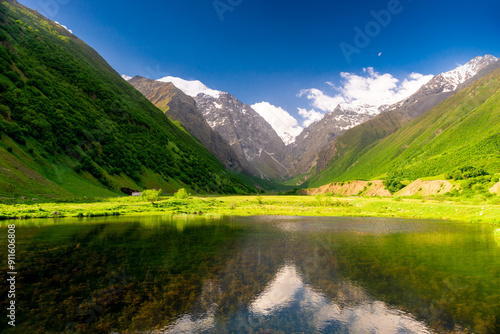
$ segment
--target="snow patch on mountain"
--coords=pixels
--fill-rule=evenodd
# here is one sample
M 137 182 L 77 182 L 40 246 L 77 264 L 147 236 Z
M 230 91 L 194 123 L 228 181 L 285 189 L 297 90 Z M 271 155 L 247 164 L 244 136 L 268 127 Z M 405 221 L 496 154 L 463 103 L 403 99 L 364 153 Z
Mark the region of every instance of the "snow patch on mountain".
M 494 56 L 488 55 L 476 57 L 464 65 L 456 68 L 456 69 L 443 73 L 437 76 L 442 78 L 446 84 L 443 92 L 447 92 L 456 90 L 458 86 L 474 76 L 480 72 L 484 68 L 500 60 Z
M 128 81 L 132 79 L 133 78 L 127 75 L 123 74 L 121 76 L 124 80 Z
M 287 132 L 282 133 L 284 134 L 278 134 L 283 141 L 285 145 L 287 145 L 291 144 L 296 141 L 295 140 L 296 136 L 293 136 Z
M 191 81 L 182 79 L 177 77 L 168 76 L 163 78 L 156 80 L 162 82 L 169 82 L 173 83 L 175 87 L 179 88 L 181 90 L 186 94 L 192 97 L 196 97 L 199 94 L 204 94 L 215 98 L 219 98 L 222 93 L 221 91 L 214 90 L 209 88 L 202 83 L 198 80 L 193 80 Z
M 374 105 L 363 103 L 364 104 L 358 103 L 341 103 L 343 104 L 339 104 L 338 109 L 345 112 L 353 113 L 362 115 L 366 115 L 367 114 L 373 116 L 377 115 L 387 109 L 388 105 L 386 104 L 378 104 Z

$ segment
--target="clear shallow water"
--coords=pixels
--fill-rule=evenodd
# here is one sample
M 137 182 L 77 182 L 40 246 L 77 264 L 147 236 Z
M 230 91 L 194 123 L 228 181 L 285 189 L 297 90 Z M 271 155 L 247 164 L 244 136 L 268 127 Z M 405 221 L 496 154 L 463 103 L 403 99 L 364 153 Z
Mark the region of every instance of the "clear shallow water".
M 500 331 L 500 241 L 498 227 L 444 222 L 369 218 L 243 217 L 210 220 L 200 219 L 187 220 L 164 217 L 123 217 L 86 220 L 49 220 L 17 221 L 18 283 L 17 290 L 18 322 L 15 330 L 7 328 L 4 321 L 0 330 L 15 333 L 275 333 L 418 333 L 474 331 L 480 333 L 496 333 Z M 6 249 L 6 235 L 2 234 L 0 249 Z

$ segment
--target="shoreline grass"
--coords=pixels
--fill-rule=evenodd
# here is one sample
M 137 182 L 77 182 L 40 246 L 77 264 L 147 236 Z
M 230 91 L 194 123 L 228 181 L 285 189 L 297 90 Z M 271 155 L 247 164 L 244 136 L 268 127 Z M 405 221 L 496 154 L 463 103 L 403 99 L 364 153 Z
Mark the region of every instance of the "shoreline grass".
M 176 199 L 172 197 L 163 197 L 157 202 L 147 202 L 139 198 L 129 197 L 90 199 L 76 202 L 34 202 L 27 200 L 9 204 L 0 204 L 0 220 L 42 218 L 87 217 L 93 217 L 131 215 L 190 215 L 205 216 L 209 215 L 226 216 L 251 216 L 268 215 L 299 216 L 347 216 L 370 217 L 390 217 L 420 219 L 436 219 L 461 222 L 472 222 L 500 224 L 500 206 L 497 201 L 486 201 L 476 202 L 463 199 L 435 198 L 426 199 L 414 198 L 347 197 L 313 196 L 300 196 L 272 195 L 270 196 L 193 196 L 188 199 Z

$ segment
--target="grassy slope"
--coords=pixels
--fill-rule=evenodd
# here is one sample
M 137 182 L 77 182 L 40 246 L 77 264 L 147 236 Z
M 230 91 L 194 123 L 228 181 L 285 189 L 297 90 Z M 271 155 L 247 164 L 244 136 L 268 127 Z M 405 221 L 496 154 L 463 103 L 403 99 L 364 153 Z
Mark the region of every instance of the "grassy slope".
M 118 193 L 121 186 L 136 189 L 161 188 L 170 193 L 180 187 L 186 187 L 198 192 L 211 192 L 228 193 L 252 191 L 252 187 L 226 171 L 217 159 L 189 134 L 171 122 L 145 98 L 125 81 L 91 48 L 61 27 L 13 1 L 1 1 L 0 6 L 0 137 L 0 196 L 109 196 Z
M 500 171 L 500 70 L 496 70 L 414 120 L 396 132 L 367 147 L 354 160 L 351 155 L 337 156 L 336 162 L 310 180 L 309 186 L 319 186 L 336 180 L 373 179 L 383 176 L 389 172 L 401 172 L 403 176 L 409 179 L 443 174 L 465 165 L 483 168 L 492 173 Z

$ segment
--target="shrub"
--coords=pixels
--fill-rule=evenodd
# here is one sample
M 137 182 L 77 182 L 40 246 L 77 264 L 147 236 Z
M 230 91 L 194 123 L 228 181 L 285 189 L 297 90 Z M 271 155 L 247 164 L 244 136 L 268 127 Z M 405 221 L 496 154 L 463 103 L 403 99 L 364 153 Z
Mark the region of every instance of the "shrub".
M 152 202 L 158 201 L 159 198 L 162 193 L 162 189 L 157 190 L 153 189 L 147 189 L 149 190 L 144 190 L 141 195 L 141 199 L 144 200 L 146 200 Z
M 7 106 L 4 105 L 0 105 L 0 115 L 5 119 L 10 119 L 11 115 L 11 111 L 10 110 Z
M 481 192 L 485 191 L 485 187 L 481 184 L 475 184 L 472 186 L 472 190 L 475 192 Z
M 446 173 L 445 176 L 446 179 L 452 179 L 459 180 L 473 178 L 481 176 L 489 175 L 490 174 L 483 169 L 470 166 L 464 166 L 459 168 L 452 172 Z
M 328 203 L 329 206 L 340 207 L 349 207 L 353 205 L 347 201 L 337 200 L 333 201 Z
M 188 191 L 184 188 L 179 189 L 173 196 L 176 199 L 188 199 L 190 195 Z
M 456 197 L 460 196 L 460 194 L 459 190 L 458 190 L 455 188 L 453 189 L 447 193 L 445 194 L 450 196 L 452 197 Z
M 288 191 L 283 194 L 287 195 L 298 195 L 300 190 L 299 188 L 295 188 L 293 189 Z
M 383 182 L 384 184 L 386 189 L 389 190 L 390 193 L 393 194 L 405 187 L 404 186 L 398 179 L 391 177 L 390 179 L 389 177 Z
M 393 194 L 405 187 L 401 182 L 403 175 L 404 174 L 400 171 L 388 171 L 387 176 L 383 182 L 385 189 L 389 190 L 390 193 Z

